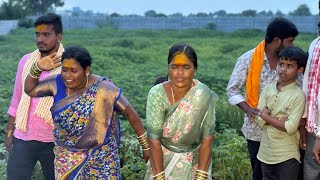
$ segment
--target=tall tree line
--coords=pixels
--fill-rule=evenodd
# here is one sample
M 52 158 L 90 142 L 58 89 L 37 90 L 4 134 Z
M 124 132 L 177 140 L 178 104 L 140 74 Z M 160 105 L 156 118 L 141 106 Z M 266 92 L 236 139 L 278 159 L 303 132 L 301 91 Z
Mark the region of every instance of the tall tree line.
M 53 11 L 55 7 L 60 7 L 64 5 L 64 0 L 6 0 L 8 1 L 4 1 L 0 7 L 0 19 L 19 19 L 24 17 L 28 15 L 37 15 L 42 14 L 49 11 Z

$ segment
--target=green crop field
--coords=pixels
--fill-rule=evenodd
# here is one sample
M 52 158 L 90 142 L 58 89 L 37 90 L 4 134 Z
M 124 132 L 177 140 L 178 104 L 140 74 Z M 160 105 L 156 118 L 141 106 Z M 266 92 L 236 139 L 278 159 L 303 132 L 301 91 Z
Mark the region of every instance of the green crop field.
M 243 114 L 235 107 L 228 104 L 225 92 L 228 80 L 237 58 L 245 52 L 255 47 L 264 37 L 264 32 L 253 30 L 246 30 L 229 33 L 224 33 L 206 29 L 198 29 L 178 31 L 168 30 L 119 30 L 102 27 L 94 30 L 69 30 L 64 32 L 63 43 L 65 47 L 72 45 L 80 45 L 88 49 L 93 58 L 92 70 L 94 74 L 110 77 L 117 86 L 122 88 L 125 95 L 144 121 L 145 117 L 145 107 L 147 95 L 156 78 L 167 73 L 167 56 L 169 47 L 174 44 L 180 42 L 186 43 L 194 47 L 198 56 L 198 69 L 196 78 L 206 84 L 219 95 L 219 101 L 217 105 L 217 136 L 212 151 L 212 171 L 215 179 L 250 179 L 251 168 L 246 149 L 246 141 L 242 136 L 240 130 L 243 120 Z M 20 59 L 24 54 L 32 51 L 36 48 L 33 29 L 19 29 L 6 36 L 0 36 L 0 141 L 1 145 L 0 152 L 0 179 L 4 179 L 6 175 L 6 162 L 7 156 L 3 145 L 4 129 L 7 119 L 6 114 L 12 93 L 17 65 Z M 125 119 L 122 119 L 121 160 L 123 179 L 141 179 L 145 171 L 145 166 L 140 157 L 140 151 L 138 143 Z M 306 51 L 310 43 L 317 36 L 314 34 L 300 34 L 294 43 Z M 42 179 L 38 165 L 32 179 Z

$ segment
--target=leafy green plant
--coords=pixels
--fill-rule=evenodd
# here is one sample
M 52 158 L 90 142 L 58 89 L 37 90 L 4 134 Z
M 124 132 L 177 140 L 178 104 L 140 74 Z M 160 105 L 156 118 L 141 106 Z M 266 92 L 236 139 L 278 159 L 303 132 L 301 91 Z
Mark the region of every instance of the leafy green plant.
M 212 150 L 212 174 L 214 179 L 220 179 L 229 180 L 240 179 L 247 180 L 251 178 L 251 167 L 250 162 L 248 158 L 247 148 L 247 144 L 245 138 L 241 136 L 237 133 L 235 129 L 225 129 L 220 133 L 216 133 L 216 139 L 213 145 Z M 122 136 L 120 149 L 121 165 L 121 174 L 123 179 L 133 180 L 136 179 L 143 179 L 146 171 L 146 165 L 141 158 L 141 153 L 140 146 L 135 136 L 133 135 L 126 134 Z M 125 123 L 123 125 L 127 128 L 129 128 L 129 124 Z
M 248 158 L 247 148 L 247 144 L 245 138 L 238 135 L 235 129 L 225 129 L 221 134 L 217 132 L 216 139 L 214 144 L 212 153 L 213 169 L 213 175 L 214 179 L 220 180 L 246 180 L 251 179 L 251 167 L 250 162 Z
M 216 109 L 216 123 L 217 137 L 213 147 L 212 157 L 213 169 L 213 175 L 215 179 L 250 179 L 250 165 L 247 153 L 245 139 L 239 134 L 243 121 L 243 113 L 235 106 L 230 105 L 225 94 L 225 90 L 237 58 L 245 52 L 255 47 L 264 37 L 264 33 L 256 30 L 243 30 L 230 33 L 224 33 L 207 28 L 201 29 L 177 30 L 122 30 L 100 26 L 100 28 L 87 30 L 68 30 L 64 31 L 63 45 L 66 47 L 70 45 L 81 45 L 88 49 L 93 59 L 92 69 L 95 74 L 111 78 L 115 85 L 122 89 L 125 96 L 138 113 L 141 118 L 145 120 L 145 106 L 148 92 L 153 85 L 156 78 L 167 74 L 167 57 L 169 46 L 179 42 L 190 44 L 196 50 L 198 57 L 198 68 L 196 78 L 206 84 L 220 96 Z M 36 49 L 33 28 L 22 28 L 12 31 L 8 36 L 0 36 L 0 64 L 2 68 L 0 72 L 0 156 L 0 179 L 6 179 L 6 155 L 3 143 L 4 135 L 4 129 L 7 119 L 7 112 L 12 94 L 18 62 L 23 55 Z M 142 179 L 146 170 L 141 155 L 141 150 L 131 128 L 123 117 L 121 128 L 122 135 L 120 148 L 121 166 L 122 179 Z M 294 44 L 305 50 L 317 35 L 310 34 L 299 34 Z M 37 164 L 33 179 L 42 179 L 41 167 Z
M 228 53 L 229 53 L 238 49 L 242 47 L 242 45 L 240 44 L 231 43 L 229 44 L 225 44 L 225 45 L 221 47 L 220 51 L 225 54 Z
M 136 137 L 127 133 L 127 134 L 123 135 L 121 140 L 120 149 L 121 170 L 121 175 L 123 179 L 128 180 L 143 179 L 144 176 L 146 172 L 146 165 L 143 161 L 142 156 L 142 151 L 140 147 L 139 143 Z
M 31 178 L 33 180 L 45 180 L 45 178 L 42 171 L 41 166 L 39 162 L 37 162 L 35 166 L 33 174 Z
M 114 46 L 118 46 L 122 47 L 131 48 L 134 46 L 134 41 L 132 40 L 123 39 L 123 40 L 116 41 L 111 44 Z
M 0 144 L 0 179 L 5 179 L 6 177 L 6 168 L 8 156 L 7 155 L 6 149 L 4 145 L 5 144 Z

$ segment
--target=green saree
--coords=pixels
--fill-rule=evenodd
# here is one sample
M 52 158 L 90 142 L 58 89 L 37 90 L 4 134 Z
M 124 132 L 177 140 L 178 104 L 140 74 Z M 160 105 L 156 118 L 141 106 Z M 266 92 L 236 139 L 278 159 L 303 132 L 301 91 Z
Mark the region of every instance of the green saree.
M 174 179 L 191 180 L 193 177 L 198 165 L 198 151 L 203 138 L 209 135 L 213 135 L 215 131 L 215 106 L 218 96 L 205 85 L 198 80 L 194 80 L 196 85 L 181 99 L 173 105 L 171 105 L 166 95 L 163 85 L 161 84 L 154 86 L 150 91 L 148 96 L 146 116 L 147 116 L 147 125 L 148 137 L 152 139 L 158 139 L 161 141 L 163 153 L 165 173 L 165 177 L 168 179 Z M 145 179 L 149 179 L 153 176 L 151 171 L 149 162 Z M 209 167 L 209 173 L 211 173 L 211 167 Z

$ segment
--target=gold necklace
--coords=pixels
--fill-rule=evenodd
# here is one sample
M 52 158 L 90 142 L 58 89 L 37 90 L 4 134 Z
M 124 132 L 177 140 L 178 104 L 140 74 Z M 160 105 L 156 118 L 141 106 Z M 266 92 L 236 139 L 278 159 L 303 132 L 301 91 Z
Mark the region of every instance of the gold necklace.
M 70 95 L 70 92 L 68 87 L 67 89 L 67 97 L 71 96 Z M 79 92 L 84 90 L 85 89 L 80 89 L 80 90 L 72 94 L 73 95 Z
M 90 74 L 89 76 L 88 74 L 86 83 L 85 88 L 81 89 L 78 91 L 73 94 L 75 94 L 79 92 L 85 90 L 83 89 L 87 88 L 89 79 L 90 77 L 89 78 Z M 70 91 L 68 87 L 66 90 L 67 97 L 71 96 L 70 95 Z
M 175 101 L 172 85 L 170 83 L 171 92 L 173 103 L 174 105 Z
M 175 99 L 172 86 L 171 81 L 170 84 L 171 92 L 173 103 L 175 103 Z M 195 84 L 194 85 L 194 81 L 193 81 L 191 86 L 189 90 L 188 91 L 192 88 L 193 88 Z

